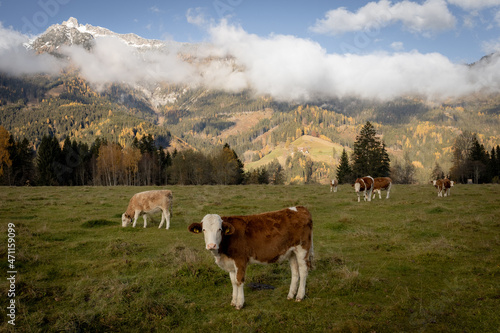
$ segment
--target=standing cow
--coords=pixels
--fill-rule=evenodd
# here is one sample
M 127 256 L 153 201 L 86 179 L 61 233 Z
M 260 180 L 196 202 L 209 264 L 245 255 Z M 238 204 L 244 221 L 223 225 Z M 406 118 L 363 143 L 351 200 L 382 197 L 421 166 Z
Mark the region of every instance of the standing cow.
M 330 182 L 330 192 L 337 192 L 338 186 L 338 180 L 336 179 L 332 179 Z
M 379 195 L 379 199 L 381 199 L 381 190 L 386 190 L 387 192 L 386 199 L 389 199 L 391 187 L 392 187 L 392 182 L 391 178 L 387 177 L 379 177 L 374 179 L 373 194 L 373 198 L 375 198 L 376 194 L 377 191 Z
M 373 177 L 369 176 L 365 176 L 367 177 L 357 178 L 353 186 L 358 197 L 358 202 L 360 202 L 360 192 L 362 191 L 364 194 L 364 201 L 371 201 L 371 197 L 373 190 L 374 185 L 374 181 Z
M 312 219 L 308 210 L 302 206 L 297 206 L 278 211 L 246 216 L 221 216 L 214 214 L 206 215 L 200 223 L 192 223 L 187 229 L 194 234 L 203 232 L 207 251 L 208 250 L 212 253 L 218 266 L 229 273 L 233 289 L 231 305 L 240 310 L 244 304 L 244 286 L 246 269 L 249 263 L 260 263 L 264 264 L 278 262 L 289 259 L 292 276 L 288 299 L 292 299 L 296 294 L 296 301 L 304 300 L 306 280 L 311 263 L 313 252 Z
M 431 182 L 437 189 L 438 193 L 438 197 L 444 197 L 452 195 L 451 194 L 451 190 L 449 189 L 454 186 L 454 182 L 446 178 L 442 179 L 440 179 L 431 181 Z

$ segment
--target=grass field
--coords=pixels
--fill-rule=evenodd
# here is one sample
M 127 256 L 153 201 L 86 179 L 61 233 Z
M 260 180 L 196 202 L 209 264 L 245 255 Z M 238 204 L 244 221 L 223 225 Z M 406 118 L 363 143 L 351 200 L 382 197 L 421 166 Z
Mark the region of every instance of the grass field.
M 173 186 L 174 205 L 171 230 L 157 229 L 161 217 L 156 214 L 146 230 L 142 228 L 142 218 L 135 229 L 121 227 L 120 218 L 132 194 L 149 188 L 125 187 L 63 187 L 1 188 L 0 195 L 0 264 L 3 274 L 0 295 L 2 332 L 14 331 L 7 322 L 8 288 L 5 277 L 9 268 L 7 259 L 8 223 L 14 223 L 16 246 L 16 330 L 20 332 L 169 332 L 500 332 L 500 185 L 458 185 L 453 188 L 451 197 L 438 198 L 432 185 L 395 185 L 389 199 L 358 203 L 351 186 L 341 185 L 338 193 L 330 193 L 327 186 L 311 185 L 307 186 Z M 205 214 L 249 214 L 280 209 L 298 204 L 305 205 L 312 213 L 314 224 L 314 268 L 308 276 L 306 299 L 299 303 L 286 299 L 290 282 L 289 263 L 274 265 L 252 265 L 248 268 L 245 290 L 245 307 L 239 311 L 230 306 L 231 286 L 228 274 L 215 265 L 213 257 L 205 250 L 203 236 L 189 233 L 186 228 L 191 222 L 200 221 Z M 250 283 L 271 284 L 276 289 L 252 290 Z

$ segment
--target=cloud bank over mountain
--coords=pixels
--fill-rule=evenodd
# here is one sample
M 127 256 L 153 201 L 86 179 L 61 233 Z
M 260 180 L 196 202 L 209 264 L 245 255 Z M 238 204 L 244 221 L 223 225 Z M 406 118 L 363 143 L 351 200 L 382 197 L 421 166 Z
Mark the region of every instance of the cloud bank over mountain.
M 93 49 L 89 51 L 80 46 L 63 46 L 57 51 L 65 57 L 58 58 L 45 54 L 38 54 L 22 45 L 29 41 L 22 34 L 0 26 L 0 71 L 16 75 L 45 72 L 53 75 L 70 63 L 80 69 L 81 75 L 99 88 L 108 83 L 117 82 L 133 85 L 140 83 L 164 81 L 169 83 L 220 89 L 234 92 L 249 88 L 259 95 L 270 95 L 278 100 L 307 102 L 350 96 L 383 99 L 391 99 L 399 96 L 418 95 L 434 100 L 442 100 L 477 92 L 500 92 L 500 57 L 494 56 L 473 66 L 454 63 L 440 53 L 399 52 L 391 53 L 383 52 L 364 55 L 346 54 L 329 54 L 318 42 L 289 35 L 272 34 L 264 37 L 249 33 L 239 26 L 223 20 L 206 26 L 209 39 L 206 43 L 186 46 L 170 44 L 168 48 L 139 48 L 128 45 L 116 37 L 95 37 Z

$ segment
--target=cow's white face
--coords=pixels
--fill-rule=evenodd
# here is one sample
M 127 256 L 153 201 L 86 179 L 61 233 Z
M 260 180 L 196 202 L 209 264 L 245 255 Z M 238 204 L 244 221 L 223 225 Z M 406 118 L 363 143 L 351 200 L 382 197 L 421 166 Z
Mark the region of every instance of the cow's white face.
M 223 222 L 221 217 L 216 214 L 208 214 L 203 218 L 201 223 L 192 223 L 188 228 L 189 231 L 193 233 L 199 233 L 203 232 L 206 246 L 206 249 L 209 250 L 215 251 L 219 249 L 222 238 L 224 236 L 232 235 L 235 231 L 235 227 L 231 224 L 226 222 Z
M 360 190 L 360 183 L 356 182 L 354 185 L 355 192 L 359 192 Z
M 127 215 L 126 214 L 125 212 L 123 215 L 122 213 L 122 227 L 126 227 L 132 222 L 132 218 Z
M 222 239 L 222 224 L 223 222 L 220 216 L 216 214 L 207 214 L 202 220 L 202 225 L 206 247 L 207 250 L 218 250 Z
M 436 186 L 437 180 L 434 180 L 432 181 L 434 186 Z

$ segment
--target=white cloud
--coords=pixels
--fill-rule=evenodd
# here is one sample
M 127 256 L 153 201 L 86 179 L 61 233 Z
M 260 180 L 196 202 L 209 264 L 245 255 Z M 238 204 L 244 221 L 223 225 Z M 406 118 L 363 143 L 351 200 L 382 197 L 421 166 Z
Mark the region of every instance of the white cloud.
M 333 10 L 327 12 L 324 19 L 318 19 L 315 25 L 309 28 L 311 31 L 322 34 L 330 34 L 335 35 L 344 33 L 384 27 L 401 22 L 409 31 L 417 33 L 426 33 L 451 29 L 455 26 L 456 19 L 448 9 L 445 0 L 428 0 L 421 4 L 407 0 L 393 4 L 387 0 L 381 0 L 378 2 L 370 2 L 356 12 L 351 12 L 343 7 Z
M 75 46 L 62 48 L 63 53 L 71 58 L 73 64 L 80 68 L 81 73 L 85 78 L 93 83 L 100 85 L 111 82 L 118 82 L 132 84 L 143 81 L 165 81 L 173 83 L 187 83 L 194 72 L 192 66 L 178 58 L 176 54 L 172 53 L 163 53 L 159 51 L 140 52 L 136 49 L 127 45 L 116 37 L 102 37 L 96 39 L 92 52 L 87 51 L 80 47 Z
M 164 12 L 161 10 L 156 6 L 153 6 L 149 8 L 149 12 L 150 11 L 153 13 L 158 14 Z
M 404 46 L 403 42 L 394 42 L 393 43 L 392 42 L 390 46 L 393 50 L 397 51 L 401 51 L 404 50 Z
M 201 27 L 207 24 L 207 19 L 206 21 L 205 15 L 202 8 L 196 7 L 198 8 L 189 8 L 186 13 L 186 18 L 188 23 Z
M 302 102 L 324 100 L 338 97 L 355 96 L 368 98 L 389 99 L 404 95 L 419 95 L 437 100 L 464 95 L 485 89 L 500 92 L 500 57 L 493 57 L 489 62 L 471 67 L 453 63 L 446 57 L 437 53 L 423 54 L 418 52 L 376 53 L 367 55 L 341 54 L 330 54 L 319 44 L 311 40 L 288 35 L 272 35 L 264 37 L 246 32 L 242 27 L 228 24 L 225 20 L 208 28 L 210 42 L 185 49 L 179 44 L 169 45 L 169 53 L 159 50 L 141 51 L 127 45 L 117 38 L 109 37 L 96 38 L 94 47 L 91 52 L 75 46 L 61 48 L 62 52 L 71 59 L 73 65 L 79 68 L 83 77 L 99 87 L 112 82 L 127 83 L 133 86 L 138 83 L 157 81 L 194 86 L 202 85 L 214 89 L 221 89 L 232 92 L 250 89 L 257 94 L 269 95 L 278 100 Z M 34 73 L 42 70 L 56 72 L 66 63 L 56 63 L 57 59 L 47 55 L 36 55 L 20 46 L 27 38 L 19 33 L 0 27 L 0 70 L 15 74 Z M 500 44 L 499 40 L 484 44 L 485 49 L 498 50 Z M 402 43 L 393 43 L 392 47 L 396 49 L 403 47 Z M 184 56 L 187 51 L 190 55 L 189 60 Z
M 34 52 L 25 48 L 23 44 L 28 42 L 28 38 L 18 32 L 3 27 L 0 22 L 0 71 L 15 75 L 42 73 L 53 74 L 57 73 L 62 67 L 61 62 L 46 54 L 38 55 Z
M 240 27 L 227 25 L 225 22 L 210 29 L 212 41 L 218 49 L 235 56 L 240 67 L 244 69 L 244 75 L 249 88 L 254 89 L 257 93 L 270 94 L 277 99 L 304 101 L 349 96 L 388 99 L 403 95 L 411 95 L 418 94 L 433 99 L 443 99 L 477 91 L 487 86 L 484 80 L 479 81 L 478 76 L 465 65 L 455 64 L 439 53 L 423 54 L 415 52 L 391 54 L 381 53 L 368 55 L 338 54 L 329 54 L 318 44 L 313 41 L 292 36 L 272 35 L 266 38 L 247 33 Z M 490 88 L 499 90 L 496 82 L 500 77 L 500 72 L 491 72 L 492 77 L 486 82 L 491 82 Z
M 499 25 L 500 27 L 500 10 L 498 11 L 497 11 L 495 15 L 494 20 L 498 27 Z
M 500 0 L 447 0 L 448 2 L 449 3 L 460 7 L 465 10 L 479 10 L 493 7 L 500 6 Z

